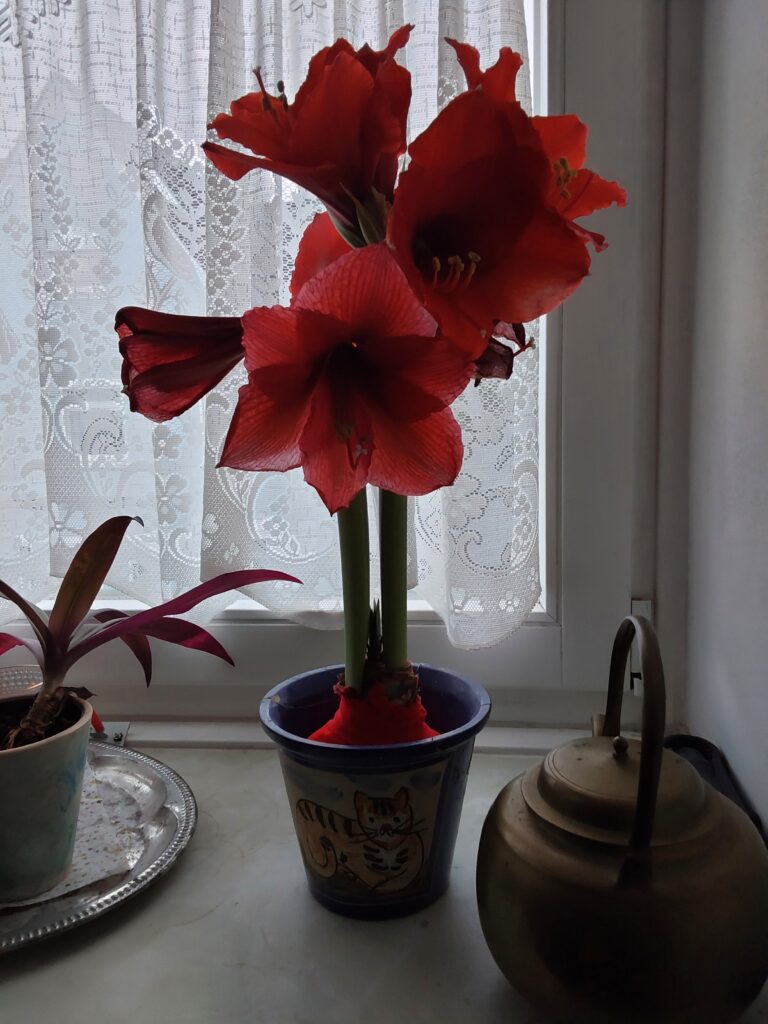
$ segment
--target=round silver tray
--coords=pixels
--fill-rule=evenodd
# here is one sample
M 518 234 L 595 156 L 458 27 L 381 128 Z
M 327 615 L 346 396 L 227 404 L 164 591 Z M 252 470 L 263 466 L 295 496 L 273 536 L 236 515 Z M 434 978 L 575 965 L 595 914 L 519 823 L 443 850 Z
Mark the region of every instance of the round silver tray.
M 0 909 L 0 953 L 7 952 L 73 928 L 105 913 L 136 895 L 170 869 L 189 842 L 197 823 L 197 808 L 193 794 L 186 782 L 172 769 L 151 757 L 133 750 L 91 740 L 88 754 L 89 764 L 94 773 L 108 778 L 112 787 L 137 805 L 136 828 L 141 839 L 134 864 L 117 881 L 109 879 L 34 906 Z

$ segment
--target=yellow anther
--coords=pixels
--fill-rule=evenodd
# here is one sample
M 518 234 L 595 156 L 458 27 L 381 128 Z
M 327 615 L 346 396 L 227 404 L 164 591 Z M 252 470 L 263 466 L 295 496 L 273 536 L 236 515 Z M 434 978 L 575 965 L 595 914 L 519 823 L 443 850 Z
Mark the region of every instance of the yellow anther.
M 467 255 L 469 261 L 473 264 L 478 264 L 481 260 L 480 255 L 473 251 L 469 251 Z

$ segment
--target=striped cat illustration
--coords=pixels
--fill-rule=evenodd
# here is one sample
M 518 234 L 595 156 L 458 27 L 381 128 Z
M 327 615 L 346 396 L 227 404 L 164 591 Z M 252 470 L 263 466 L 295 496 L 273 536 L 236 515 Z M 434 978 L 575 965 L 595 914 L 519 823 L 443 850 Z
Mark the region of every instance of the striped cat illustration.
M 392 798 L 372 797 L 358 790 L 354 796 L 355 818 L 350 818 L 306 799 L 297 801 L 295 815 L 298 833 L 306 861 L 310 869 L 319 876 L 329 878 L 338 873 L 351 875 L 373 892 L 395 892 L 406 888 L 418 875 L 424 859 L 424 846 L 415 825 L 408 790 L 402 787 Z

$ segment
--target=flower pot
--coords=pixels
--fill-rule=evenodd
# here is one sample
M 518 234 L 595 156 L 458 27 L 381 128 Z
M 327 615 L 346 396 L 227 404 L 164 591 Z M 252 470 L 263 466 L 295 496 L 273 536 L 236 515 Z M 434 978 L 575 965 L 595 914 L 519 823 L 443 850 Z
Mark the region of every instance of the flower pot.
M 68 872 L 72 859 L 92 710 L 90 703 L 77 698 L 69 698 L 80 710 L 78 721 L 57 734 L 39 742 L 15 749 L 0 751 L 0 903 L 28 899 L 46 891 L 62 880 Z M 2 700 L 2 708 L 17 704 L 21 708 L 31 706 L 32 698 L 26 697 Z
M 490 712 L 491 700 L 483 688 L 448 671 L 427 666 L 420 666 L 421 694 L 431 725 L 441 733 L 438 737 L 409 743 L 375 746 L 338 746 L 305 738 L 332 716 L 338 700 L 332 691 L 341 666 L 333 666 L 298 675 L 273 688 L 263 699 L 260 712 L 262 725 L 278 746 L 284 779 L 310 889 L 315 898 L 330 910 L 352 917 L 380 918 L 404 916 L 424 908 L 446 892 L 475 735 L 484 725 Z

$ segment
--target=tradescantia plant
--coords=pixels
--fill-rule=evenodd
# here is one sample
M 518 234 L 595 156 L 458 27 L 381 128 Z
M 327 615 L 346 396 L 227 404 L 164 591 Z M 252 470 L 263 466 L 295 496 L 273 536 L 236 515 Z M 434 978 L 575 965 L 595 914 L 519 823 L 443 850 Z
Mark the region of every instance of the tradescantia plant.
M 149 637 L 213 655 L 232 664 L 232 660 L 225 648 L 207 631 L 194 623 L 174 617 L 188 611 L 207 598 L 251 584 L 274 580 L 300 583 L 295 578 L 279 571 L 249 569 L 222 574 L 157 607 L 131 614 L 113 608 L 91 612 L 91 606 L 103 584 L 129 525 L 133 522 L 143 523 L 139 517 L 119 516 L 107 520 L 84 540 L 66 572 L 49 615 L 26 600 L 4 581 L 0 580 L 0 595 L 14 603 L 24 615 L 35 636 L 29 639 L 0 632 L 0 655 L 22 644 L 31 651 L 42 669 L 43 684 L 30 709 L 17 725 L 10 729 L 0 749 L 18 748 L 45 738 L 55 725 L 70 692 L 86 697 L 91 695 L 82 688 L 70 687 L 65 684 L 66 675 L 75 663 L 91 651 L 114 639 L 121 639 L 140 662 L 148 686 L 151 679 L 152 661 Z
M 585 167 L 587 127 L 574 115 L 530 117 L 518 102 L 514 86 L 523 60 L 506 46 L 485 71 L 475 48 L 450 39 L 468 84 L 409 146 L 405 135 L 410 96 L 410 74 L 396 60 L 413 27 L 402 26 L 381 52 L 340 39 L 312 57 L 305 80 L 291 102 L 281 81 L 271 93 L 257 68 L 258 90 L 236 99 L 208 127 L 238 149 L 209 140 L 202 147 L 213 166 L 233 181 L 260 169 L 288 178 L 315 195 L 324 206 L 302 236 L 293 274 L 290 306 L 257 307 L 236 318 L 192 318 L 127 307 L 116 314 L 125 389 L 133 409 L 158 422 L 180 414 L 205 395 L 244 357 L 247 373 L 218 464 L 246 471 L 284 471 L 299 467 L 338 522 L 342 568 L 346 655 L 337 718 L 311 738 L 346 744 L 401 742 L 435 735 L 426 724 L 406 646 L 407 572 L 407 498 L 453 483 L 463 463 L 462 432 L 450 406 L 472 379 L 510 377 L 514 360 L 531 346 L 523 325 L 561 305 L 590 271 L 589 246 L 600 252 L 606 240 L 576 221 L 596 210 L 626 203 L 624 189 Z M 371 615 L 367 485 L 379 488 L 381 612 Z

